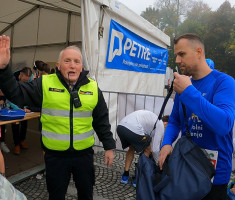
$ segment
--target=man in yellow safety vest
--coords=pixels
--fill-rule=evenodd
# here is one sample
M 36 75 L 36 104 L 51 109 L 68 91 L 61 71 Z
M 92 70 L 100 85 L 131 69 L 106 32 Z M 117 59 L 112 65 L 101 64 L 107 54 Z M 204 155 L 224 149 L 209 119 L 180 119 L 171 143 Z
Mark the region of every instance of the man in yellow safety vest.
M 50 200 L 64 200 L 70 179 L 72 173 L 78 193 L 78 199 L 84 199 L 89 200 L 93 199 L 93 186 L 95 181 L 93 159 L 94 131 L 95 131 L 105 150 L 105 162 L 108 167 L 112 164 L 114 157 L 113 149 L 115 149 L 115 142 L 112 135 L 108 114 L 108 109 L 101 91 L 95 81 L 87 77 L 88 71 L 83 70 L 82 54 L 78 47 L 74 46 L 70 46 L 61 51 L 59 57 L 57 64 L 58 72 L 54 74 L 43 76 L 29 83 L 17 82 L 14 77 L 8 64 L 10 57 L 10 38 L 4 35 L 0 37 L 0 83 L 4 93 L 9 100 L 18 105 L 26 105 L 30 107 L 41 107 L 42 137 L 42 145 L 45 152 L 46 180 Z

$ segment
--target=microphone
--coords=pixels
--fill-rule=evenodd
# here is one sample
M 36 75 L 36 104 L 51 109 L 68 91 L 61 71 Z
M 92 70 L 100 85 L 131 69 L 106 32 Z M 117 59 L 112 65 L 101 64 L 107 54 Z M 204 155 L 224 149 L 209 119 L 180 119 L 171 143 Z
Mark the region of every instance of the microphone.
M 175 70 L 174 71 L 179 73 L 178 66 L 175 66 Z
M 71 96 L 71 98 L 73 102 L 75 108 L 78 108 L 82 106 L 78 93 L 78 92 L 77 90 L 73 90 L 72 87 L 72 85 L 69 77 L 69 73 L 68 71 L 68 76 L 69 88 L 69 92 Z
M 70 94 L 72 91 L 72 86 L 69 76 L 70 73 L 68 71 L 68 77 L 69 89 Z

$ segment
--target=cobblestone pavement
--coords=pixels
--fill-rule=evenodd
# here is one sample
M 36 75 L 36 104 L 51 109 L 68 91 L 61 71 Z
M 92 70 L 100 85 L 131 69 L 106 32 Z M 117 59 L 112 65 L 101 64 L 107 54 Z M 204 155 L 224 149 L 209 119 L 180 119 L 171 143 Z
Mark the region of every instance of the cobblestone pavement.
M 123 173 L 125 157 L 125 152 L 120 151 L 116 151 L 115 156 L 114 162 L 111 168 L 107 168 L 104 164 L 104 153 L 105 152 L 101 151 L 96 153 L 94 157 L 95 171 L 96 181 L 94 189 L 94 200 L 102 199 L 103 200 L 132 200 L 136 199 L 136 195 L 135 188 L 129 184 L 124 184 L 120 183 L 121 174 Z M 25 180 L 14 185 L 18 190 L 24 193 L 28 200 L 48 200 L 48 195 L 46 187 L 45 175 L 43 171 L 43 173 L 32 176 Z M 66 196 L 66 200 L 76 200 L 76 190 L 73 181 L 71 181 Z M 133 163 L 130 171 L 130 175 L 133 176 L 134 174 L 134 165 Z M 137 156 L 135 156 L 134 162 L 137 162 Z
M 95 170 L 96 182 L 94 188 L 94 200 L 136 200 L 136 192 L 134 187 L 129 184 L 124 184 L 120 183 L 121 174 L 123 173 L 125 158 L 125 152 L 120 151 L 116 151 L 115 156 L 114 162 L 111 168 L 107 168 L 104 164 L 104 151 L 100 151 L 95 154 L 94 158 Z M 18 190 L 24 193 L 29 200 L 48 200 L 48 195 L 46 187 L 45 175 L 43 171 L 43 173 L 32 176 L 25 180 L 14 185 Z M 71 181 L 67 191 L 66 200 L 76 200 L 76 190 L 73 181 Z M 134 163 L 130 170 L 130 176 L 134 176 Z M 231 180 L 235 180 L 235 170 L 231 175 Z M 137 161 L 138 156 L 136 155 L 133 163 Z

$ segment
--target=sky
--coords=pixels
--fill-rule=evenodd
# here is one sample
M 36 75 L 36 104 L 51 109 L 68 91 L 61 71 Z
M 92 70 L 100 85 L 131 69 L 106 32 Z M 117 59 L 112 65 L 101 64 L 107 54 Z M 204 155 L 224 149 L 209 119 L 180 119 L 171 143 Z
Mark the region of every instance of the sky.
M 135 12 L 140 15 L 142 11 L 145 11 L 146 7 L 149 7 L 149 5 L 153 5 L 156 0 L 117 0 L 119 1 Z M 203 0 L 203 2 L 207 3 L 212 9 L 214 11 L 218 9 L 219 8 L 221 4 L 223 4 L 225 0 Z M 229 0 L 229 1 L 231 4 L 231 6 L 235 6 L 235 0 Z

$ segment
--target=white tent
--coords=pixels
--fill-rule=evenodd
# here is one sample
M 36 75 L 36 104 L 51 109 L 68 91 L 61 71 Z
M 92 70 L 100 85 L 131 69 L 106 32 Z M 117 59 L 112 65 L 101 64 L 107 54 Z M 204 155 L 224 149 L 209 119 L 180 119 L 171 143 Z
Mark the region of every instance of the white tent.
M 58 1 L 50 0 L 43 1 L 31 0 L 27 1 L 21 0 L 0 0 L 0 35 L 5 34 L 11 37 L 11 44 L 12 56 L 11 65 L 15 70 L 21 67 L 21 65 L 26 65 L 32 68 L 34 60 L 41 60 L 54 63 L 57 61 L 58 54 L 60 50 L 68 45 L 75 44 L 81 47 L 82 36 L 81 29 L 81 16 L 80 1 Z
M 109 37 L 110 19 L 114 20 L 137 35 L 162 48 L 167 48 L 170 44 L 170 40 L 168 36 L 138 15 L 117 1 L 113 0 L 62 0 L 58 1 L 52 0 L 0 0 L 0 35 L 5 34 L 11 37 L 12 42 L 11 44 L 12 56 L 11 65 L 15 71 L 24 65 L 32 67 L 35 60 L 42 60 L 54 66 L 60 50 L 69 45 L 77 45 L 82 48 L 85 68 L 90 71 L 90 76 L 97 80 L 101 89 L 107 91 L 147 94 L 163 96 L 165 74 L 147 73 L 143 73 L 113 69 L 108 69 L 105 64 Z
M 110 41 L 111 22 L 114 21 L 134 35 L 136 39 L 144 40 L 148 45 L 144 47 L 133 39 L 130 54 L 136 55 L 132 52 L 138 48 L 146 51 L 144 56 L 149 56 L 148 51 L 153 45 L 165 50 L 170 44 L 170 38 L 150 23 L 116 0 L 0 0 L 0 35 L 4 34 L 10 36 L 11 40 L 11 65 L 14 71 L 20 69 L 24 66 L 33 67 L 34 60 L 42 60 L 54 68 L 60 51 L 67 46 L 72 45 L 76 45 L 82 48 L 84 67 L 90 71 L 90 77 L 94 78 L 98 83 L 101 90 L 104 91 L 104 95 L 109 108 L 110 118 L 113 133 L 115 133 L 117 123 L 122 117 L 131 112 L 138 109 L 148 109 L 158 114 L 163 101 L 165 73 L 150 73 L 134 71 L 107 68 L 107 57 Z M 113 54 L 118 55 L 122 54 L 121 49 L 113 49 Z M 169 115 L 172 105 L 172 99 L 166 109 Z

